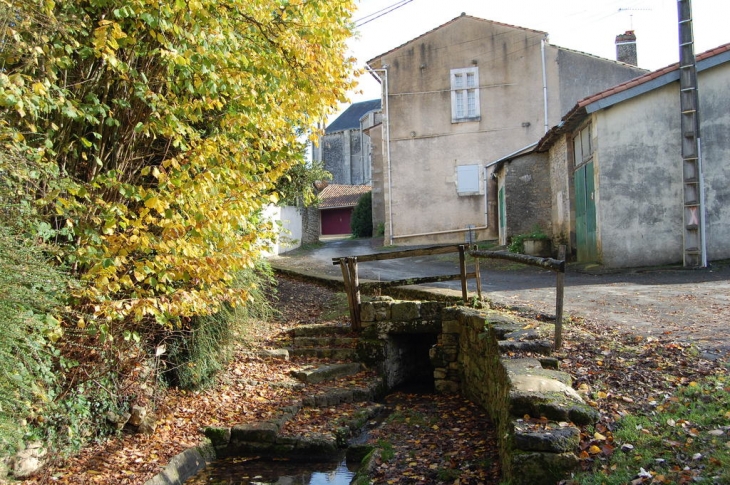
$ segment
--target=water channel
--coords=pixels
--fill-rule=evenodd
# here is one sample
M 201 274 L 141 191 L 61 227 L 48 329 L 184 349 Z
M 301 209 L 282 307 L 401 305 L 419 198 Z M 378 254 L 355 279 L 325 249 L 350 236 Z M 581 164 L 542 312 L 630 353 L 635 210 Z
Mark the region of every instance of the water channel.
M 355 474 L 354 471 L 349 469 L 343 453 L 331 461 L 320 462 L 247 458 L 236 457 L 216 460 L 196 476 L 186 481 L 184 485 L 261 485 L 265 484 L 290 485 L 349 485 Z

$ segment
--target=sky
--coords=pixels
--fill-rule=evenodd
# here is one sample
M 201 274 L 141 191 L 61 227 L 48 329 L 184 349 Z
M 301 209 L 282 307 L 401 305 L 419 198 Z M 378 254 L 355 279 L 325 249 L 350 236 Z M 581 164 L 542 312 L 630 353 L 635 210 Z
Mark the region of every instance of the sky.
M 634 29 L 637 39 L 638 67 L 655 70 L 677 62 L 679 56 L 678 39 L 677 0 L 412 0 L 401 7 L 366 23 L 370 15 L 399 3 L 399 0 L 358 0 L 358 8 L 353 17 L 356 22 L 362 19 L 357 35 L 349 42 L 350 52 L 357 60 L 357 65 L 362 68 L 367 61 L 417 37 L 453 19 L 462 13 L 481 18 L 546 32 L 551 44 L 580 51 L 610 59 L 615 59 L 615 36 Z M 730 42 L 730 0 L 692 0 L 694 41 L 696 54 Z M 380 97 L 380 86 L 369 74 L 359 77 L 360 84 L 357 90 L 351 93 L 351 101 L 356 102 Z

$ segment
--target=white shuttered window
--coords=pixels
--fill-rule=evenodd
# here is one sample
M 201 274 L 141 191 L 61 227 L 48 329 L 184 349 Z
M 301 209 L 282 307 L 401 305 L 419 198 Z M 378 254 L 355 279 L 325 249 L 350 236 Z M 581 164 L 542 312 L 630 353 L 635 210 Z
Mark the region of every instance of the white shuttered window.
M 457 69 L 451 69 L 451 90 L 452 112 L 452 123 L 471 121 L 480 121 L 479 86 L 478 67 L 474 67 Z

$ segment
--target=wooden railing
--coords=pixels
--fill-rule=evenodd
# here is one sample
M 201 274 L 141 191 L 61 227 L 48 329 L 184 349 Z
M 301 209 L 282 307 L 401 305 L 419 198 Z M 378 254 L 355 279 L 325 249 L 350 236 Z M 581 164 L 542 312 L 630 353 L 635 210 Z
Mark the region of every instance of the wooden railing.
M 554 271 L 557 275 L 556 288 L 556 313 L 554 347 L 558 350 L 562 345 L 562 320 L 565 266 L 565 246 L 560 247 L 558 259 L 542 258 L 503 251 L 490 251 L 480 250 L 463 245 L 439 246 L 364 255 L 332 258 L 333 265 L 340 265 L 352 323 L 353 330 L 357 331 L 361 330 L 360 307 L 361 300 L 358 267 L 358 263 L 413 257 L 454 253 L 459 252 L 459 273 L 452 275 L 427 276 L 380 282 L 375 285 L 380 288 L 457 280 L 461 280 L 462 298 L 465 304 L 468 299 L 467 279 L 474 278 L 476 282 L 477 297 L 481 300 L 481 276 L 479 266 L 479 258 L 507 260 Z M 466 253 L 474 258 L 474 272 L 466 273 Z

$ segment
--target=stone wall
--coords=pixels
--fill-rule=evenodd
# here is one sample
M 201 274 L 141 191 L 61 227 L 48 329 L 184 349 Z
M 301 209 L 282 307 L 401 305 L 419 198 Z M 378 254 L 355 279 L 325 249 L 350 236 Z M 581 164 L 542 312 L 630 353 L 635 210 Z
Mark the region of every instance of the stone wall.
M 553 247 L 558 247 L 566 244 L 567 255 L 573 254 L 575 237 L 573 215 L 571 210 L 570 201 L 574 198 L 572 194 L 574 190 L 573 185 L 572 163 L 568 163 L 572 156 L 569 152 L 568 138 L 564 136 L 556 141 L 549 153 L 550 181 L 552 196 L 552 233 Z
M 531 233 L 537 225 L 546 234 L 550 235 L 552 231 L 551 224 L 551 213 L 552 209 L 550 176 L 546 153 L 532 153 L 514 160 L 507 165 L 505 171 L 505 203 L 507 228 L 506 226 L 507 238 L 520 234 Z
M 403 354 L 410 360 L 423 358 L 416 366 L 431 366 L 436 391 L 442 393 L 460 393 L 487 410 L 496 426 L 504 479 L 510 483 L 531 485 L 552 484 L 567 476 L 578 464 L 576 455 L 579 439 L 578 425 L 591 424 L 597 420 L 598 413 L 588 406 L 570 386 L 571 376 L 557 370 L 558 360 L 549 358 L 508 358 L 504 352 L 514 355 L 520 352 L 549 353 L 551 346 L 547 338 L 553 329 L 550 325 L 535 329 L 534 322 L 527 323 L 494 311 L 480 311 L 463 307 L 449 307 L 440 302 L 397 301 L 386 296 L 361 304 L 361 317 L 364 329 L 359 345 L 360 358 L 370 364 L 380 366 L 388 388 L 403 381 L 407 369 L 401 367 Z M 412 340 L 402 336 L 432 334 L 435 342 L 425 356 L 399 348 Z M 533 425 L 526 415 L 539 419 L 540 426 Z

